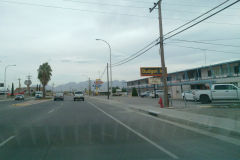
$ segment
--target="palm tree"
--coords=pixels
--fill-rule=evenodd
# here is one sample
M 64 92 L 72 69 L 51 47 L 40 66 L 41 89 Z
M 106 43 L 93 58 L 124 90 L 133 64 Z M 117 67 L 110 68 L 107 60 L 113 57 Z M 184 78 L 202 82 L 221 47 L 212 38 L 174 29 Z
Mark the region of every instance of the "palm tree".
M 51 72 L 52 72 L 51 66 L 46 62 L 39 66 L 38 73 L 38 78 L 40 81 L 43 87 L 43 97 L 44 99 L 46 94 L 45 87 L 47 85 L 51 78 L 52 74 Z

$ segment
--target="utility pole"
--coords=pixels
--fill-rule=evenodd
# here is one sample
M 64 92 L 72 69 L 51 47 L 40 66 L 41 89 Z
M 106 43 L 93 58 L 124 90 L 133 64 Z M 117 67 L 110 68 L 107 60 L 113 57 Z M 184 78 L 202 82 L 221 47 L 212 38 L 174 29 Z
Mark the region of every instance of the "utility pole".
M 27 84 L 28 95 L 30 96 L 31 95 L 30 92 L 30 86 L 32 82 L 31 81 L 31 77 L 33 76 L 29 75 L 27 77 L 27 81 L 26 86 Z
M 109 93 L 110 95 L 109 90 L 109 75 L 108 66 L 108 62 L 107 65 L 107 95 L 109 100 Z
M 91 81 L 89 77 L 89 97 L 91 94 Z
M 158 7 L 159 23 L 160 40 L 160 46 L 159 53 L 161 58 L 162 70 L 162 74 L 163 72 L 162 76 L 164 91 L 164 96 L 163 98 L 164 102 L 164 106 L 168 107 L 169 105 L 168 98 L 168 94 L 167 77 L 167 71 L 165 65 L 164 51 L 163 38 L 163 34 L 162 19 L 161 8 L 161 4 L 162 0 L 160 0 L 156 3 L 154 3 L 154 7 L 152 8 L 150 8 L 150 13 L 157 7 Z
M 21 81 L 20 83 L 21 79 L 19 78 L 18 78 L 19 84 L 19 85 L 18 89 L 19 87 L 18 91 L 20 94 L 21 86 Z

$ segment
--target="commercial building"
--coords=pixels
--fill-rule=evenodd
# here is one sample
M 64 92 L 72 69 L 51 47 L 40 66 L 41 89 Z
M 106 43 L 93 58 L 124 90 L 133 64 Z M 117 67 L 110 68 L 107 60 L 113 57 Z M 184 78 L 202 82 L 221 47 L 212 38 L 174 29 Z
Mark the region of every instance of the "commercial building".
M 211 86 L 211 84 L 222 83 L 230 83 L 240 87 L 240 60 L 235 60 L 237 61 L 232 61 L 228 62 L 215 64 L 202 67 L 194 68 L 176 72 L 168 73 L 167 82 L 169 90 L 173 98 L 177 99 L 181 98 L 181 93 L 184 91 L 195 89 L 205 89 Z M 153 77 L 130 81 L 127 82 L 127 89 L 130 93 L 133 87 L 137 88 L 139 95 L 141 92 L 154 90 L 154 86 L 157 89 L 162 89 L 163 87 L 162 81 L 161 80 L 159 84 L 153 85 L 155 84 L 149 84 L 149 79 Z M 156 77 L 154 78 L 159 78 L 160 80 L 160 77 Z

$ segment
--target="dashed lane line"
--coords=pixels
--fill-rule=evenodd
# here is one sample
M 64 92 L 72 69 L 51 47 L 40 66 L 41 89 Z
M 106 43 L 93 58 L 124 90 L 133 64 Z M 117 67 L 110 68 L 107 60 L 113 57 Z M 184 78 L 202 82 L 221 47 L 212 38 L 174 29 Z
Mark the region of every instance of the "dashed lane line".
M 5 140 L 4 141 L 0 143 L 0 147 L 4 146 L 5 144 L 14 138 L 15 138 L 15 136 L 11 136 Z
M 49 111 L 48 114 L 52 113 L 55 109 L 53 109 Z

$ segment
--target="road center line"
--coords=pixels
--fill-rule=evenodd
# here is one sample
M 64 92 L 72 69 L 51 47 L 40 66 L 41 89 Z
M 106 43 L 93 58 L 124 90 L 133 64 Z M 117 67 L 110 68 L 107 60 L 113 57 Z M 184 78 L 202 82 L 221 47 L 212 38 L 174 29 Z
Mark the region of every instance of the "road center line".
M 0 147 L 4 146 L 6 143 L 16 137 L 14 136 L 10 136 L 9 138 L 4 141 L 0 143 Z
M 49 111 L 48 114 L 53 112 L 55 110 L 53 109 Z
M 88 102 L 88 103 L 101 112 L 123 126 L 135 134 L 140 137 L 154 146 L 158 149 L 165 153 L 171 157 L 175 159 L 179 159 L 177 158 L 179 157 L 169 151 L 163 147 L 152 141 L 151 140 L 140 133 L 136 131 L 127 125 L 122 122 L 111 115 L 107 113 L 103 110 L 94 104 L 90 102 Z

